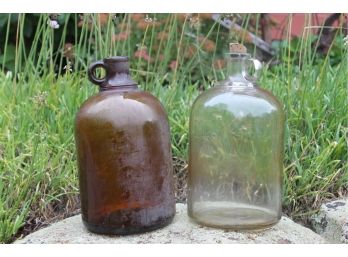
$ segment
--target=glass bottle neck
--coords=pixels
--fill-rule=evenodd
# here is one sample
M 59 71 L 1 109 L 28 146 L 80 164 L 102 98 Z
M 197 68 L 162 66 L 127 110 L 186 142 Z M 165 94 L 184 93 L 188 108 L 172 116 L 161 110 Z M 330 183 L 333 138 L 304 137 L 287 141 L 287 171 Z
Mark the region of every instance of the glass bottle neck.
M 226 73 L 228 81 L 243 81 L 243 82 L 247 81 L 246 76 L 247 72 L 245 71 L 247 70 L 246 63 L 248 59 L 249 58 L 243 57 L 228 57 L 227 68 L 227 73 Z

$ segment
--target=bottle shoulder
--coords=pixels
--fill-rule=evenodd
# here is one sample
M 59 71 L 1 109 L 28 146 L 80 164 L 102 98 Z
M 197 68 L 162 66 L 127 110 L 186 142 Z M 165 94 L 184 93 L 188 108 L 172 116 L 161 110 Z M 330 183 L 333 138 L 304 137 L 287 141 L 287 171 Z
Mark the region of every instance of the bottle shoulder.
M 209 105 L 213 104 L 217 104 L 229 102 L 240 102 L 243 98 L 243 103 L 246 104 L 251 101 L 255 102 L 256 101 L 262 102 L 273 105 L 278 109 L 283 109 L 282 103 L 269 91 L 260 87 L 256 83 L 251 86 L 226 86 L 222 85 L 210 88 L 198 96 L 193 104 L 193 108 L 198 106 L 202 107 L 208 103 Z
M 76 118 L 76 122 L 83 119 L 105 120 L 103 121 L 112 120 L 118 120 L 131 123 L 156 120 L 166 118 L 165 110 L 159 100 L 151 94 L 145 91 L 138 90 L 124 91 L 120 92 L 116 91 L 103 91 L 89 98 L 83 103 L 78 112 Z
M 219 116 L 223 117 L 238 118 L 238 119 L 254 117 L 256 118 L 265 117 L 269 115 L 275 115 L 283 120 L 284 113 L 282 104 L 268 91 L 255 86 L 246 88 L 246 87 L 221 86 L 219 87 L 213 88 L 206 91 L 197 98 L 192 107 L 190 118 L 198 122 L 204 117 Z

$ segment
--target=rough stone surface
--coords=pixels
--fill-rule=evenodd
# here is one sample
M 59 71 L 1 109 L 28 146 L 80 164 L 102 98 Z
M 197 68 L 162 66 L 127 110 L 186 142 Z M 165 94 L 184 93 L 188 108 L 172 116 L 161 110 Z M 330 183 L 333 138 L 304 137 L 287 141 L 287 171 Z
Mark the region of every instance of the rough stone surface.
M 338 200 L 327 203 L 322 205 L 318 214 L 312 218 L 312 224 L 315 231 L 322 236 L 328 241 L 332 243 L 348 243 L 348 199 L 344 200 Z
M 23 239 L 15 241 L 15 243 L 325 243 L 324 239 L 317 234 L 285 217 L 283 217 L 279 223 L 273 227 L 268 229 L 256 232 L 235 232 L 226 230 L 204 227 L 196 224 L 189 219 L 186 212 L 186 205 L 182 204 L 177 204 L 177 213 L 172 223 L 168 226 L 161 229 L 143 234 L 126 236 L 108 236 L 92 234 L 86 230 L 82 223 L 80 215 L 71 217 L 40 230 L 29 235 Z

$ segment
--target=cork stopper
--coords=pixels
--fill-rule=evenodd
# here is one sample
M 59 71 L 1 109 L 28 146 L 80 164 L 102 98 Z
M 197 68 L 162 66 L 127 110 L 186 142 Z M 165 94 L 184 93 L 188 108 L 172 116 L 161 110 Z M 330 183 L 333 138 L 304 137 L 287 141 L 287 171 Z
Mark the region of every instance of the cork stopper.
M 230 43 L 229 45 L 230 53 L 242 54 L 246 54 L 247 53 L 247 49 L 244 45 L 237 43 Z

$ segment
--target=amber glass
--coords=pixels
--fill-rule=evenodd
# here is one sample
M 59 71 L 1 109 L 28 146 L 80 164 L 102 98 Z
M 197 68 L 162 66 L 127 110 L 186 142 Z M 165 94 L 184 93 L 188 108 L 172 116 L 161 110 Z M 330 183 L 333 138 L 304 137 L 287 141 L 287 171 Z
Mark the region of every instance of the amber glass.
M 128 234 L 149 231 L 166 225 L 171 221 L 175 213 L 175 205 L 172 168 L 172 160 L 168 120 L 164 109 L 159 101 L 151 94 L 139 90 L 135 82 L 129 77 L 127 58 L 123 57 L 114 57 L 105 59 L 92 65 L 89 70 L 90 80 L 101 86 L 101 92 L 87 100 L 82 106 L 77 115 L 75 135 L 78 157 L 82 219 L 86 227 L 92 232 L 108 234 Z M 94 78 L 94 70 L 99 67 L 104 68 L 107 76 L 103 79 Z
M 259 229 L 271 226 L 279 221 L 281 214 L 281 195 L 283 151 L 284 116 L 281 104 L 271 93 L 259 87 L 255 82 L 255 78 L 248 76 L 248 69 L 255 61 L 247 54 L 238 54 L 228 53 L 227 80 L 220 82 L 214 87 L 206 91 L 197 98 L 192 107 L 189 126 L 189 163 L 188 214 L 195 221 L 204 225 L 223 228 L 240 230 L 247 229 Z

